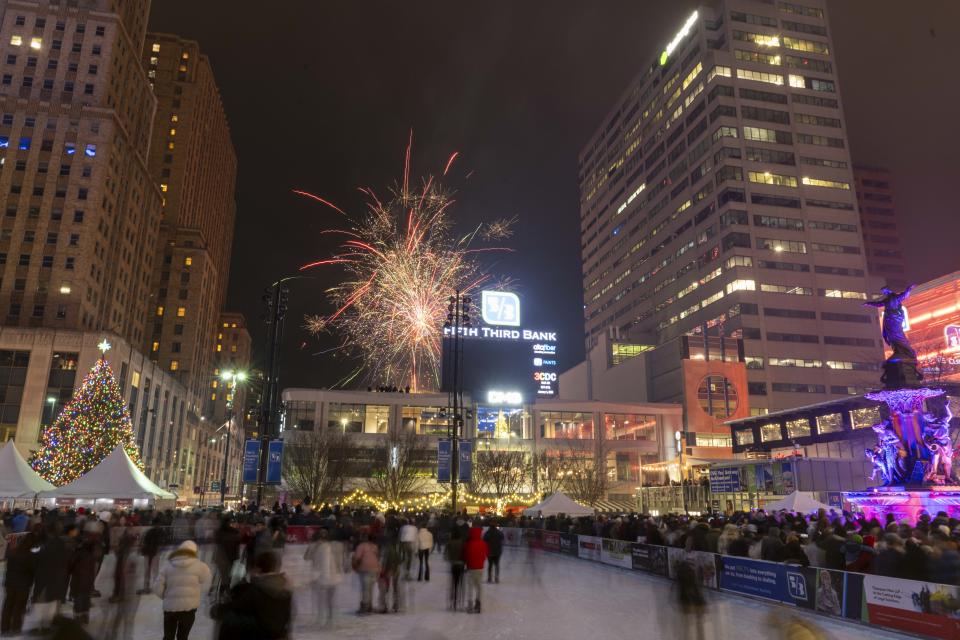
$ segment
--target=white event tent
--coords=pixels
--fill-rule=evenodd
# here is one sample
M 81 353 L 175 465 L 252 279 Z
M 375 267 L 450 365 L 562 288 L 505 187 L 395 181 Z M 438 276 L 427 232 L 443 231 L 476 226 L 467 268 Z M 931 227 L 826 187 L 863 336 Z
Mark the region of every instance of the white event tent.
M 815 500 L 810 492 L 795 491 L 780 500 L 768 503 L 764 505 L 764 510 L 770 512 L 783 510 L 801 513 L 810 513 L 823 509 L 828 510 L 832 507 Z
M 573 500 L 561 492 L 556 492 L 541 502 L 531 507 L 524 509 L 523 514 L 529 516 L 549 516 L 563 514 L 572 517 L 581 517 L 594 515 L 594 509 L 583 506 Z
M 0 451 L 0 499 L 34 499 L 38 493 L 54 489 L 54 486 L 39 476 L 22 457 L 11 439 Z
M 134 500 L 140 503 L 152 504 L 159 500 L 176 500 L 176 495 L 161 488 L 152 482 L 129 458 L 122 446 L 118 446 L 99 464 L 87 473 L 70 483 L 41 493 L 41 497 L 74 499 L 82 501 L 115 500 Z

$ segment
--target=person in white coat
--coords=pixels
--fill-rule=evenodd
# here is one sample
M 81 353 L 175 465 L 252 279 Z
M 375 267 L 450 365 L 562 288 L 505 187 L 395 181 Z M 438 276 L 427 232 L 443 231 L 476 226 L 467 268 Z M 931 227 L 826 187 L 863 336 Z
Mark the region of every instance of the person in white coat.
M 408 520 L 404 520 L 399 532 L 399 537 L 402 544 L 403 559 L 403 563 L 405 571 L 405 580 L 411 580 L 411 569 L 413 558 L 417 556 L 418 550 L 418 528 Z
M 154 583 L 153 592 L 163 599 L 163 623 L 164 627 L 163 640 L 187 640 L 203 595 L 212 583 L 212 573 L 209 567 L 198 558 L 196 542 L 187 539 L 174 551 L 160 570 Z
M 419 562 L 418 581 L 425 579 L 426 581 L 430 581 L 430 575 L 429 558 L 434 542 L 433 536 L 426 523 L 422 523 L 418 531 L 418 554 Z
M 312 563 L 313 587 L 319 607 L 318 617 L 321 624 L 328 627 L 332 626 L 334 614 L 333 606 L 336 588 L 343 580 L 343 571 L 344 553 L 340 541 L 329 541 L 329 532 L 325 529 L 319 529 L 315 534 L 312 542 L 305 552 L 304 558 Z

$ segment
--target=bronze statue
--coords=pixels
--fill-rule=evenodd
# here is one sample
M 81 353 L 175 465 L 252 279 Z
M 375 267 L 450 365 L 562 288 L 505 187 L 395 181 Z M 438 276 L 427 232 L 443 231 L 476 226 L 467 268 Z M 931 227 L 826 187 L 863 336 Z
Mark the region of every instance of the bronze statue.
M 917 355 L 904 332 L 905 314 L 903 303 L 909 296 L 915 285 L 911 285 L 901 293 L 897 293 L 887 287 L 881 289 L 882 298 L 863 303 L 864 305 L 883 309 L 882 338 L 894 353 L 886 360 L 882 381 L 892 388 L 922 381 L 922 376 L 917 368 Z

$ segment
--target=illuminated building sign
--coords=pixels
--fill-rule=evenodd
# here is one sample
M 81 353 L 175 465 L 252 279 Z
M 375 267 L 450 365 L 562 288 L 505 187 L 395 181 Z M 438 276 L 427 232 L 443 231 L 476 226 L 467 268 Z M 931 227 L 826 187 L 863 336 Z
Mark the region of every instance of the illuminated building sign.
M 493 405 L 521 405 L 523 402 L 523 398 L 521 393 L 517 391 L 510 391 L 490 390 L 487 394 L 487 403 Z
M 688 18 L 681 29 L 667 45 L 665 49 L 661 54 L 659 60 L 661 66 L 665 64 L 669 57 L 679 44 L 689 33 L 698 18 L 698 12 L 694 11 Z
M 497 339 L 522 341 L 557 341 L 557 333 L 552 331 L 536 331 L 524 329 L 520 330 L 502 329 L 498 329 L 487 327 L 461 327 L 458 331 L 459 335 L 466 337 L 478 337 L 490 339 Z M 445 326 L 443 332 L 444 337 L 450 337 L 453 333 L 453 329 Z
M 481 315 L 483 322 L 482 326 L 460 327 L 455 330 L 461 337 L 514 342 L 529 342 L 532 353 L 532 370 L 534 386 L 530 391 L 540 397 L 552 397 L 557 395 L 557 387 L 558 375 L 555 370 L 558 363 L 556 358 L 558 337 L 557 332 L 528 329 L 520 327 L 520 300 L 516 293 L 497 291 L 481 291 Z M 492 405 L 522 405 L 522 395 L 518 392 L 495 391 L 489 391 L 488 403 Z M 443 327 L 443 337 L 453 337 L 454 327 Z
M 481 312 L 483 320 L 486 324 L 498 326 L 520 326 L 520 303 L 519 298 L 515 293 L 495 291 L 482 291 Z

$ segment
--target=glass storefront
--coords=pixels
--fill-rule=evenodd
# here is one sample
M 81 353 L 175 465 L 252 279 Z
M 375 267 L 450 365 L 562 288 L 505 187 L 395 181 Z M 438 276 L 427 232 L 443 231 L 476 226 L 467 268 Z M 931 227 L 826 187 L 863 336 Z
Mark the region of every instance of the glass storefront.
M 637 482 L 639 478 L 639 472 L 641 460 L 640 453 L 635 451 L 612 451 L 607 454 L 606 465 L 606 470 L 609 482 Z
M 285 413 L 284 429 L 290 429 L 304 431 L 313 431 L 315 427 L 315 403 L 311 401 L 289 401 L 284 403 Z
M 548 439 L 594 439 L 593 414 L 588 412 L 544 411 L 540 413 L 540 437 Z
M 404 406 L 402 410 L 402 426 L 404 431 L 412 431 L 420 435 L 446 436 L 448 434 L 449 420 L 444 414 L 442 407 Z
M 327 425 L 328 430 L 339 430 L 343 433 L 363 433 L 365 410 L 365 405 L 361 404 L 343 403 L 332 402 L 329 405 Z
M 365 405 L 364 433 L 377 434 L 386 434 L 389 430 L 389 420 L 391 407 L 388 405 Z
M 511 438 L 520 439 L 529 438 L 529 430 L 526 426 L 529 421 L 529 415 L 522 407 L 498 407 L 479 405 L 476 412 L 477 438 L 486 438 L 507 439 Z
M 656 416 L 635 414 L 603 414 L 604 432 L 606 440 L 634 440 L 657 441 L 657 421 Z

